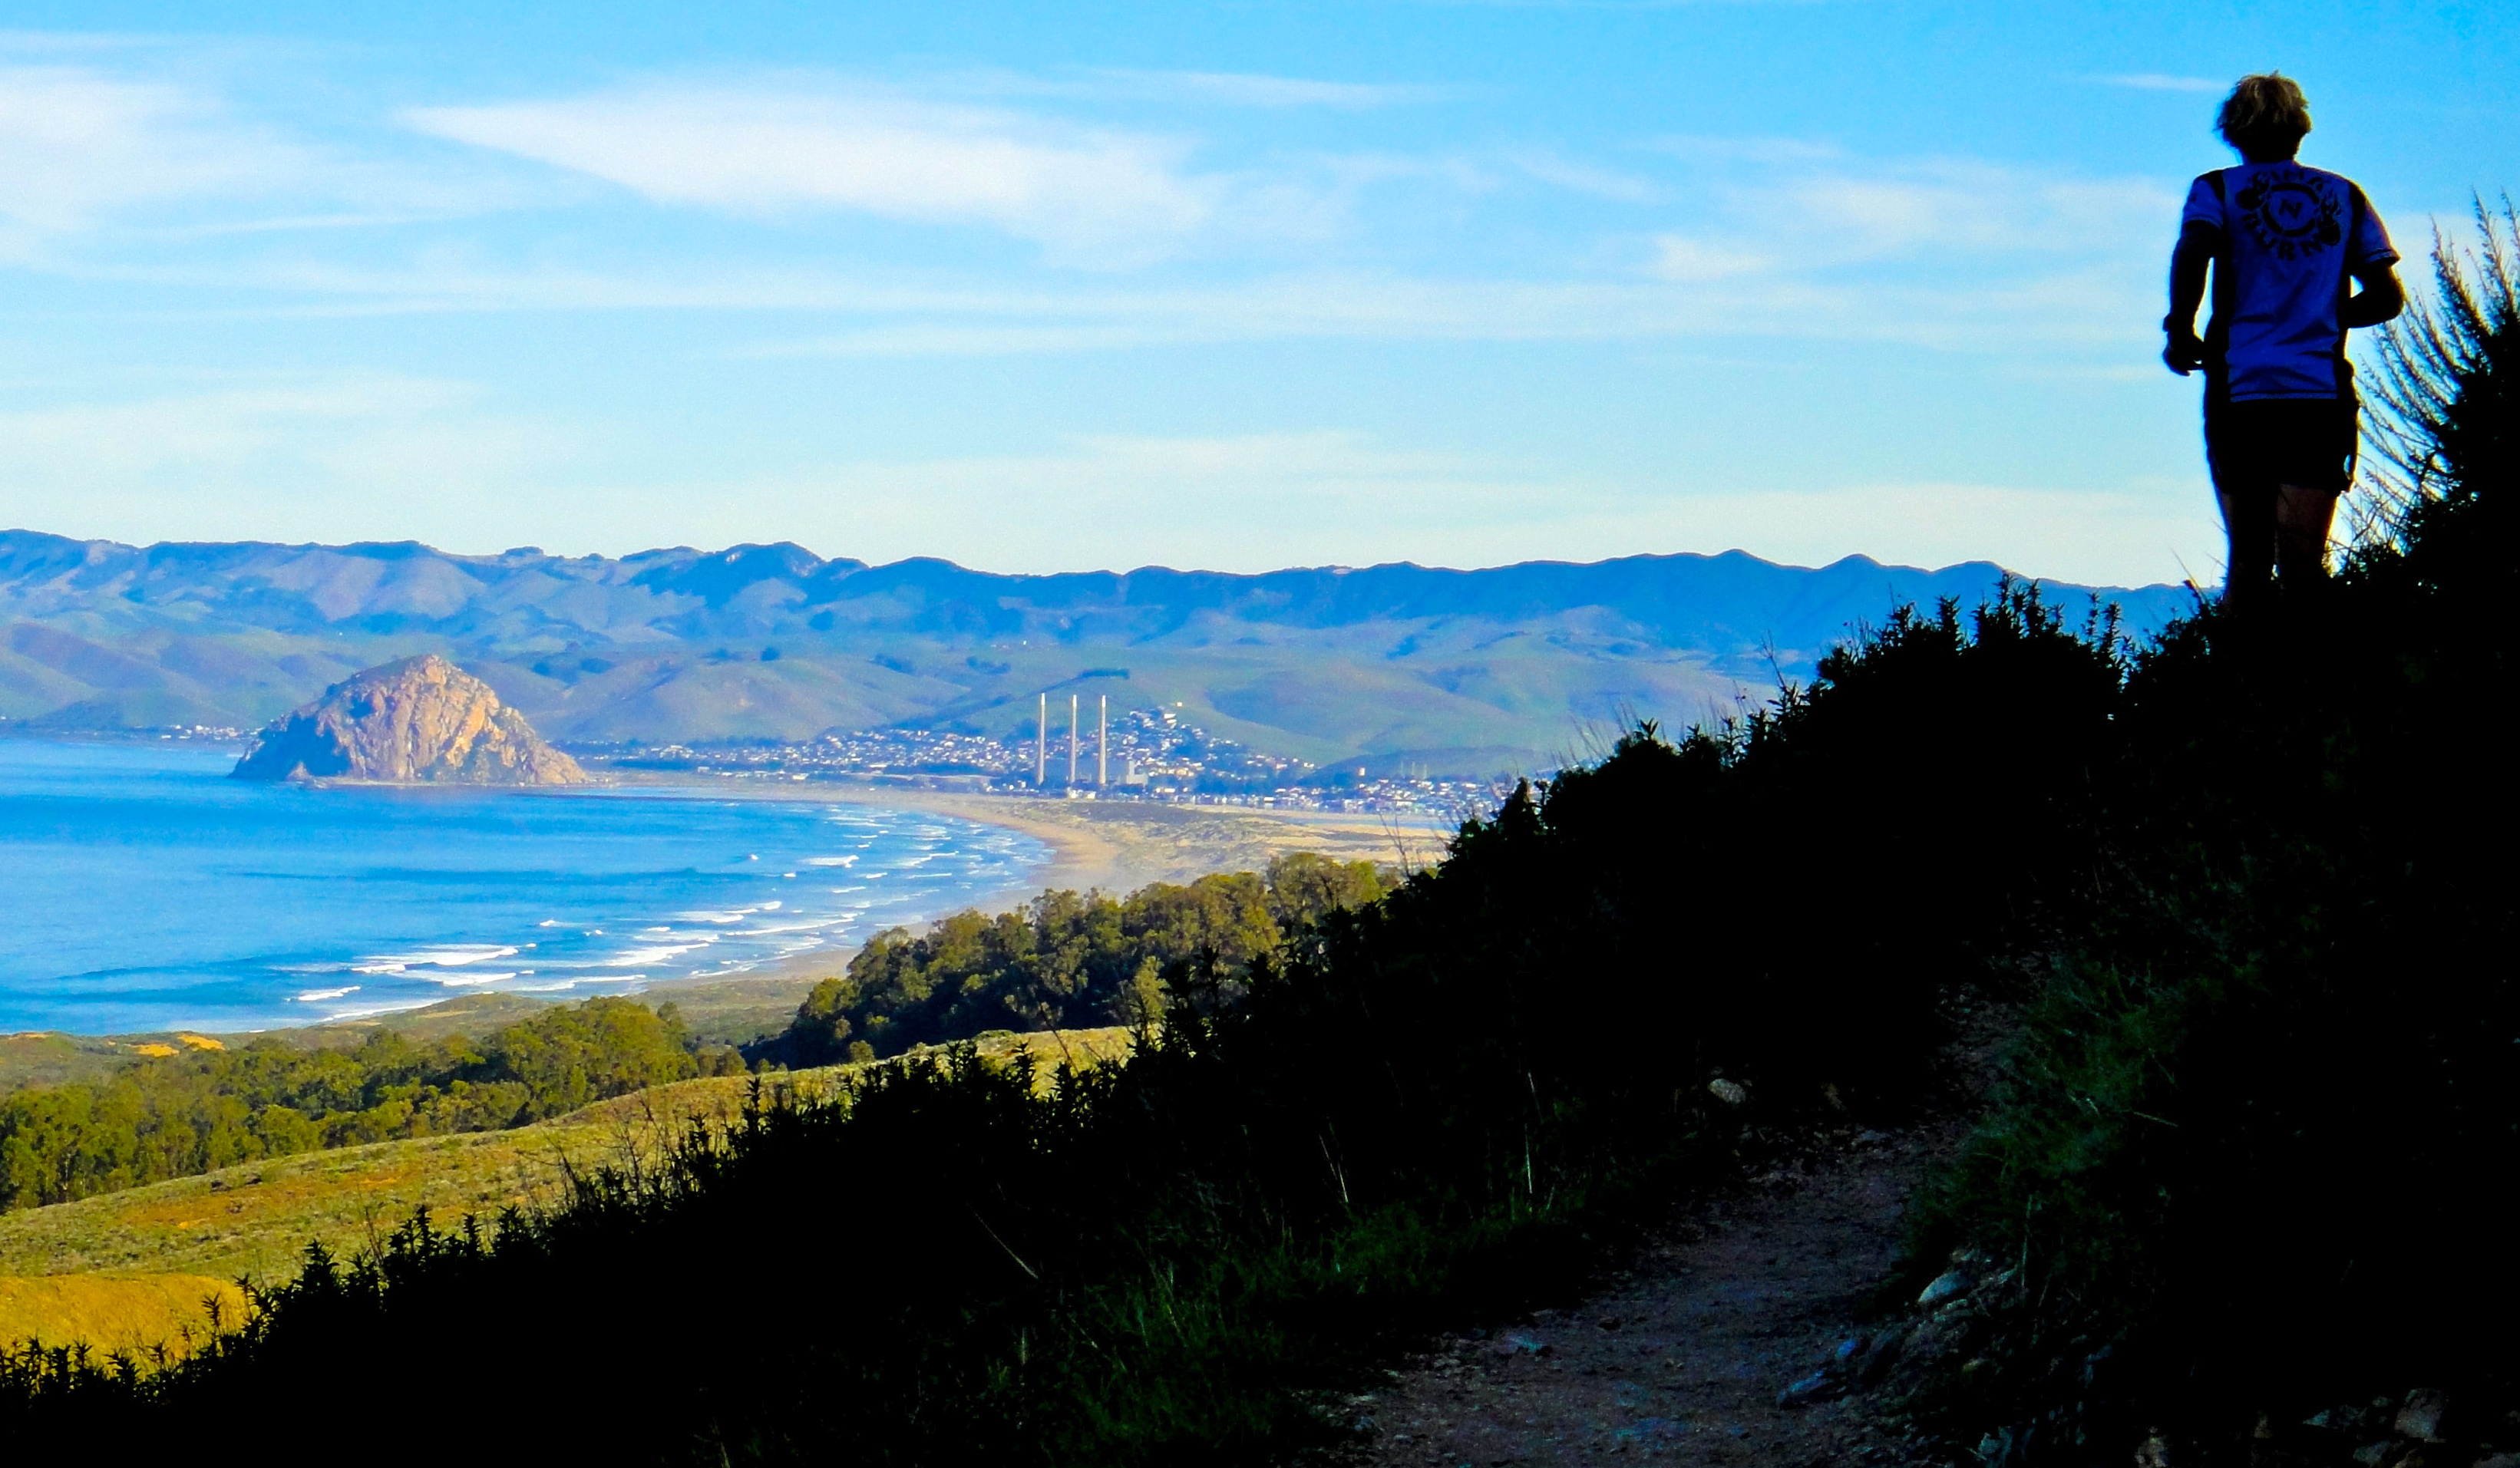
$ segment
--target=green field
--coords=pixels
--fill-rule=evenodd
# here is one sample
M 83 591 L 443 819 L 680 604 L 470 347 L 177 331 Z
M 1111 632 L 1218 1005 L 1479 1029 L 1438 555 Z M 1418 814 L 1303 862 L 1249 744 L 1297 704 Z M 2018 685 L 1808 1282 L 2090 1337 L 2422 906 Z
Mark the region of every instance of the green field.
M 291 1273 L 310 1241 L 346 1256 L 367 1248 L 424 1204 L 444 1222 L 555 1200 L 568 1170 L 653 1156 L 695 1117 L 722 1126 L 739 1119 L 753 1077 L 718 1077 L 654 1088 L 515 1131 L 423 1137 L 298 1154 L 0 1217 L 0 1339 L 36 1335 L 56 1341 L 125 1318 L 165 1319 L 164 1302 L 198 1303 L 169 1277 L 276 1280 Z M 1028 1050 L 1049 1072 L 1064 1061 L 1092 1065 L 1126 1055 L 1133 1039 L 1126 1029 L 1020 1035 L 996 1032 L 978 1042 L 983 1056 L 1001 1058 Z M 768 1093 L 824 1094 L 864 1066 L 845 1066 L 760 1077 Z M 139 1282 L 68 1291 L 32 1289 L 28 1281 L 67 1275 Z M 127 1344 L 128 1330 L 106 1331 Z
M 189 1032 L 158 1032 L 99 1037 L 46 1031 L 0 1035 L 0 1090 L 98 1080 L 138 1058 L 174 1052 L 177 1048 L 224 1045 L 254 1036 L 206 1036 Z M 628 998 L 652 1007 L 673 1002 L 697 1044 L 742 1044 L 783 1029 L 821 975 L 810 973 L 793 977 L 754 978 L 715 983 L 661 985 Z M 552 1008 L 557 1001 L 518 995 L 483 994 L 456 998 L 423 1007 L 357 1020 L 258 1033 L 297 1045 L 350 1048 L 378 1030 L 388 1030 L 423 1044 L 454 1033 L 475 1036 Z M 837 972 L 843 954 L 831 966 Z
M 234 1282 L 196 1273 L 92 1274 L 0 1278 L 0 1342 L 37 1340 L 47 1344 L 80 1343 L 104 1353 L 126 1351 L 142 1356 L 160 1346 L 180 1355 L 188 1328 L 197 1335 L 211 1323 L 213 1299 L 220 1321 L 233 1324 L 246 1309 L 246 1297 Z

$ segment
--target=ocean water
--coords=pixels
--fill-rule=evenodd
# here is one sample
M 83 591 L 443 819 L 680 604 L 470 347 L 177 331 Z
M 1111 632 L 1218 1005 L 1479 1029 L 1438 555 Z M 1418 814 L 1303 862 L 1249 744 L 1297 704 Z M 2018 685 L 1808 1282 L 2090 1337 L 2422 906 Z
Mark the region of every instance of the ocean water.
M 665 978 L 737 974 L 948 912 L 1031 881 L 1051 854 L 1035 837 L 967 821 L 834 800 L 750 798 L 698 786 L 578 790 L 312 789 L 228 780 L 236 752 L 173 744 L 58 743 L 0 738 L 0 1031 L 46 1029 L 92 1034 L 183 1028 L 218 1032 L 295 1025 L 409 1007 L 482 990 L 571 998 L 628 992 Z

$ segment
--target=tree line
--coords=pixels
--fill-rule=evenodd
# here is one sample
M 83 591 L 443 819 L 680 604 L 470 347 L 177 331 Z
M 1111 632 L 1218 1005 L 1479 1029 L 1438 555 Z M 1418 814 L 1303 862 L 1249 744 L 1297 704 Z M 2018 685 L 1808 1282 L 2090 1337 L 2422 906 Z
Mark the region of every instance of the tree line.
M 734 1049 L 695 1045 L 670 1002 L 652 1010 L 627 999 L 598 998 L 501 1027 L 477 1041 L 459 1035 L 422 1044 L 382 1028 L 351 1048 L 309 1048 L 263 1036 L 235 1048 L 144 1058 L 101 1080 L 26 1089 L 0 1097 L 0 1210 L 52 1204 L 261 1159 L 387 1139 L 517 1127 L 666 1082 L 743 1069 Z
M 421 1043 L 381 1028 L 353 1048 L 308 1048 L 264 1036 L 232 1048 L 143 1058 L 104 1080 L 20 1090 L 0 1098 L 0 1210 L 52 1204 L 262 1159 L 382 1140 L 522 1126 L 657 1084 L 745 1070 L 747 1057 L 731 1047 L 695 1044 L 669 1002 L 654 1010 L 627 999 L 600 998 L 496 1029 L 477 1041 L 461 1035 Z M 1155 883 L 1122 898 L 1053 890 L 1009 914 L 963 911 L 918 935 L 899 928 L 876 936 L 840 975 L 818 984 L 785 1033 L 752 1046 L 756 1063 L 801 1067 L 888 1056 L 995 1030 L 1148 1024 L 1162 1013 L 1164 971 L 1201 957 L 1237 973 L 1328 912 L 1378 898 L 1387 878 L 1370 862 L 1341 863 L 1304 852 L 1277 857 L 1265 873 L 1213 874 L 1183 885 Z
M 1396 878 L 1370 861 L 1338 862 L 1309 852 L 1274 857 L 1265 871 L 1206 875 L 1186 884 L 1154 883 L 1118 898 L 1101 892 L 1046 891 L 1019 911 L 991 914 L 966 909 L 918 933 L 898 927 L 876 935 L 852 958 L 844 973 L 817 984 L 787 1030 L 749 1052 L 795 1067 L 881 1058 L 1000 1029 L 1022 1031 L 1114 1025 L 1144 1027 L 1162 1016 L 1167 975 L 1197 960 L 1228 976 L 1243 973 L 1330 913 L 1375 902 Z

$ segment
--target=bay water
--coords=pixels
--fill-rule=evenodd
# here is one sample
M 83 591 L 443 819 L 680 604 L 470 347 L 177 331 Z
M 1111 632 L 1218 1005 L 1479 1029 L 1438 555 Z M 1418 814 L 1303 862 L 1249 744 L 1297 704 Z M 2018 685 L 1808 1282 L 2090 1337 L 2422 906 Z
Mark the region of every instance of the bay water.
M 279 786 L 227 779 L 238 751 L 192 744 L 0 740 L 0 1030 L 102 1034 L 181 1029 L 226 1032 L 305 1024 L 418 1006 L 464 993 L 510 992 L 563 999 L 631 992 L 665 979 L 742 975 L 1032 884 L 1051 853 L 1031 835 L 949 817 L 826 798 L 766 798 L 706 787 L 631 786 L 559 790 Z

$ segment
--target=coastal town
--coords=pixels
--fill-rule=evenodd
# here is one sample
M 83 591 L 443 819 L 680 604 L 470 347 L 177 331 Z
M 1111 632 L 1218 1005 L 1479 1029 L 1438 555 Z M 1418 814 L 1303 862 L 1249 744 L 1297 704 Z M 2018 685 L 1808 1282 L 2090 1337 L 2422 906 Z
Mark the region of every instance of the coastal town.
M 728 778 L 877 782 L 916 788 L 1012 795 L 1452 818 L 1466 810 L 1492 810 L 1511 781 L 1462 778 L 1406 765 L 1379 773 L 1368 765 L 1324 768 L 1295 758 L 1266 754 L 1188 723 L 1171 710 L 1112 710 L 1106 721 L 1088 707 L 1071 733 L 1061 708 L 1037 737 L 1017 740 L 953 730 L 889 729 L 827 734 L 806 741 L 568 747 L 592 768 L 705 774 Z
M 1042 736 L 1010 740 L 971 731 L 893 728 L 825 733 L 809 739 L 668 742 L 558 740 L 556 745 L 594 773 L 688 774 L 742 780 L 814 781 L 973 794 L 1429 818 L 1449 823 L 1493 811 L 1513 786 L 1512 776 L 1466 777 L 1421 762 L 1381 757 L 1328 766 L 1256 750 L 1187 722 L 1171 710 L 1137 709 L 1082 712 L 1072 735 L 1060 709 Z M 251 742 L 253 731 L 230 726 L 173 725 L 86 734 L 113 742 L 160 741 L 230 746 Z M 21 730 L 0 717 L 0 736 L 66 737 L 59 729 Z

